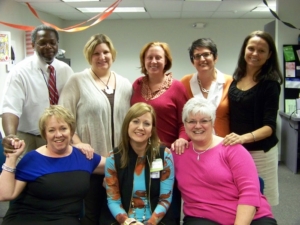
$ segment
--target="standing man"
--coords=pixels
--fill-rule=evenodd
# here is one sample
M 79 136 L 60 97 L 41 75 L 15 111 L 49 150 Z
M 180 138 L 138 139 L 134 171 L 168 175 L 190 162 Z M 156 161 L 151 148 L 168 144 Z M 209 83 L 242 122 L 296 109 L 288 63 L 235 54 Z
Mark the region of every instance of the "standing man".
M 32 45 L 35 51 L 33 56 L 26 58 L 15 66 L 8 76 L 4 90 L 3 97 L 3 103 L 1 112 L 3 129 L 6 136 L 3 140 L 4 147 L 7 151 L 10 142 L 8 138 L 13 137 L 17 137 L 25 141 L 26 145 L 25 152 L 36 149 L 46 143 L 41 137 L 38 126 L 38 120 L 43 111 L 52 104 L 57 104 L 59 96 L 63 87 L 68 79 L 73 73 L 72 69 L 65 63 L 56 59 L 55 57 L 58 51 L 59 36 L 57 31 L 50 26 L 40 25 L 33 30 L 31 35 Z

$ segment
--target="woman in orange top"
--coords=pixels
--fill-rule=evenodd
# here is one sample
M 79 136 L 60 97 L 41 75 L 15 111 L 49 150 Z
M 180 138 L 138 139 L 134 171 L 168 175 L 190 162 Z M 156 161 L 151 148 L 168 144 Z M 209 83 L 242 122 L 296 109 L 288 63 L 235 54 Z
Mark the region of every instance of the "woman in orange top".
M 202 38 L 193 42 L 189 49 L 189 53 L 190 59 L 197 72 L 193 74 L 189 74 L 184 76 L 181 80 L 186 89 L 189 98 L 195 97 L 204 98 L 208 99 L 216 108 L 216 118 L 214 127 L 216 135 L 223 137 L 230 133 L 229 124 L 229 104 L 227 95 L 229 87 L 232 81 L 232 76 L 224 74 L 215 68 L 215 65 L 217 61 L 217 46 L 211 39 L 207 38 Z

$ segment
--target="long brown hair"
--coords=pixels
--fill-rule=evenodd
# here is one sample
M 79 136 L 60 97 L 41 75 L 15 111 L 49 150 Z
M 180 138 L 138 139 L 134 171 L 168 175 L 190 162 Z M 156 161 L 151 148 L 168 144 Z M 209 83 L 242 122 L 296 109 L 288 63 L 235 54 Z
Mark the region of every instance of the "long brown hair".
M 234 72 L 233 74 L 233 78 L 237 81 L 241 80 L 246 74 L 246 68 L 247 64 L 244 57 L 247 45 L 249 40 L 254 37 L 259 37 L 266 41 L 269 47 L 269 53 L 271 53 L 270 57 L 269 58 L 262 67 L 260 71 L 255 75 L 254 80 L 254 81 L 258 82 L 262 80 L 271 80 L 278 81 L 281 85 L 283 81 L 283 77 L 279 66 L 277 51 L 274 41 L 272 37 L 269 33 L 262 31 L 255 31 L 251 33 L 245 38 L 245 39 L 241 48 L 237 67 Z
M 143 115 L 148 112 L 151 114 L 152 118 L 152 129 L 151 133 L 152 133 L 151 137 L 149 138 L 151 143 L 147 145 L 146 150 L 146 152 L 150 151 L 150 162 L 152 162 L 159 153 L 160 142 L 159 138 L 157 134 L 156 125 L 156 115 L 154 110 L 152 106 L 148 104 L 140 102 L 135 104 L 131 107 L 126 115 L 122 125 L 121 132 L 121 138 L 120 142 L 118 146 L 118 153 L 120 153 L 121 157 L 121 168 L 122 168 L 126 167 L 129 161 L 128 153 L 129 151 L 130 139 L 128 134 L 128 130 L 129 124 L 132 120 Z

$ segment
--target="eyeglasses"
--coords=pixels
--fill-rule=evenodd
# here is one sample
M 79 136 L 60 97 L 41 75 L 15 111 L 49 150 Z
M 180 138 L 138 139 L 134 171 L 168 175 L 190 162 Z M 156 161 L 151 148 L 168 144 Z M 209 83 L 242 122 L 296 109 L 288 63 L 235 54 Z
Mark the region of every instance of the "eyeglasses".
M 203 120 L 198 121 L 194 120 L 186 121 L 188 120 L 185 121 L 188 125 L 195 126 L 199 123 L 201 125 L 207 125 L 210 121 L 211 123 L 212 119 L 208 120 L 209 119 L 205 120 L 207 119 Z
M 201 58 L 202 57 L 206 59 L 210 57 L 210 55 L 214 54 L 211 52 L 205 52 L 205 53 L 193 55 L 193 59 L 196 60 L 200 60 Z

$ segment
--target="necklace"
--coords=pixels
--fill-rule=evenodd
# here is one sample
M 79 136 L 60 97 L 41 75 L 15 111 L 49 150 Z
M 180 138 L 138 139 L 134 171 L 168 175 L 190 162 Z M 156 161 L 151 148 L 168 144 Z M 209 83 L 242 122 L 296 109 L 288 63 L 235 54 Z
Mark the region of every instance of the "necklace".
M 112 88 L 108 86 L 109 81 L 112 73 L 110 71 L 110 74 L 106 84 L 105 84 L 99 76 L 91 70 L 94 75 L 107 87 L 103 90 L 108 94 L 113 94 L 113 92 L 114 92 Z
M 210 90 L 205 89 L 202 85 L 200 80 L 198 76 L 197 79 L 197 80 L 200 88 L 202 92 L 207 93 L 208 95 L 209 91 Z
M 210 150 L 210 148 L 212 144 L 212 142 L 208 147 L 208 149 L 207 147 L 204 151 L 198 152 L 196 151 L 194 147 L 194 143 L 193 146 L 193 150 L 198 156 L 197 157 L 197 161 L 201 160 L 200 159 L 200 155 L 204 153 L 209 150 Z
M 147 193 L 145 197 L 146 198 L 144 201 L 143 199 L 144 205 L 144 210 L 142 218 L 142 221 L 140 222 L 145 222 L 146 220 L 146 212 L 147 200 Z M 134 207 L 134 203 L 133 198 L 131 203 L 132 207 L 132 210 L 134 211 L 132 211 L 134 215 L 134 217 L 137 221 L 136 211 L 136 208 L 138 207 Z

